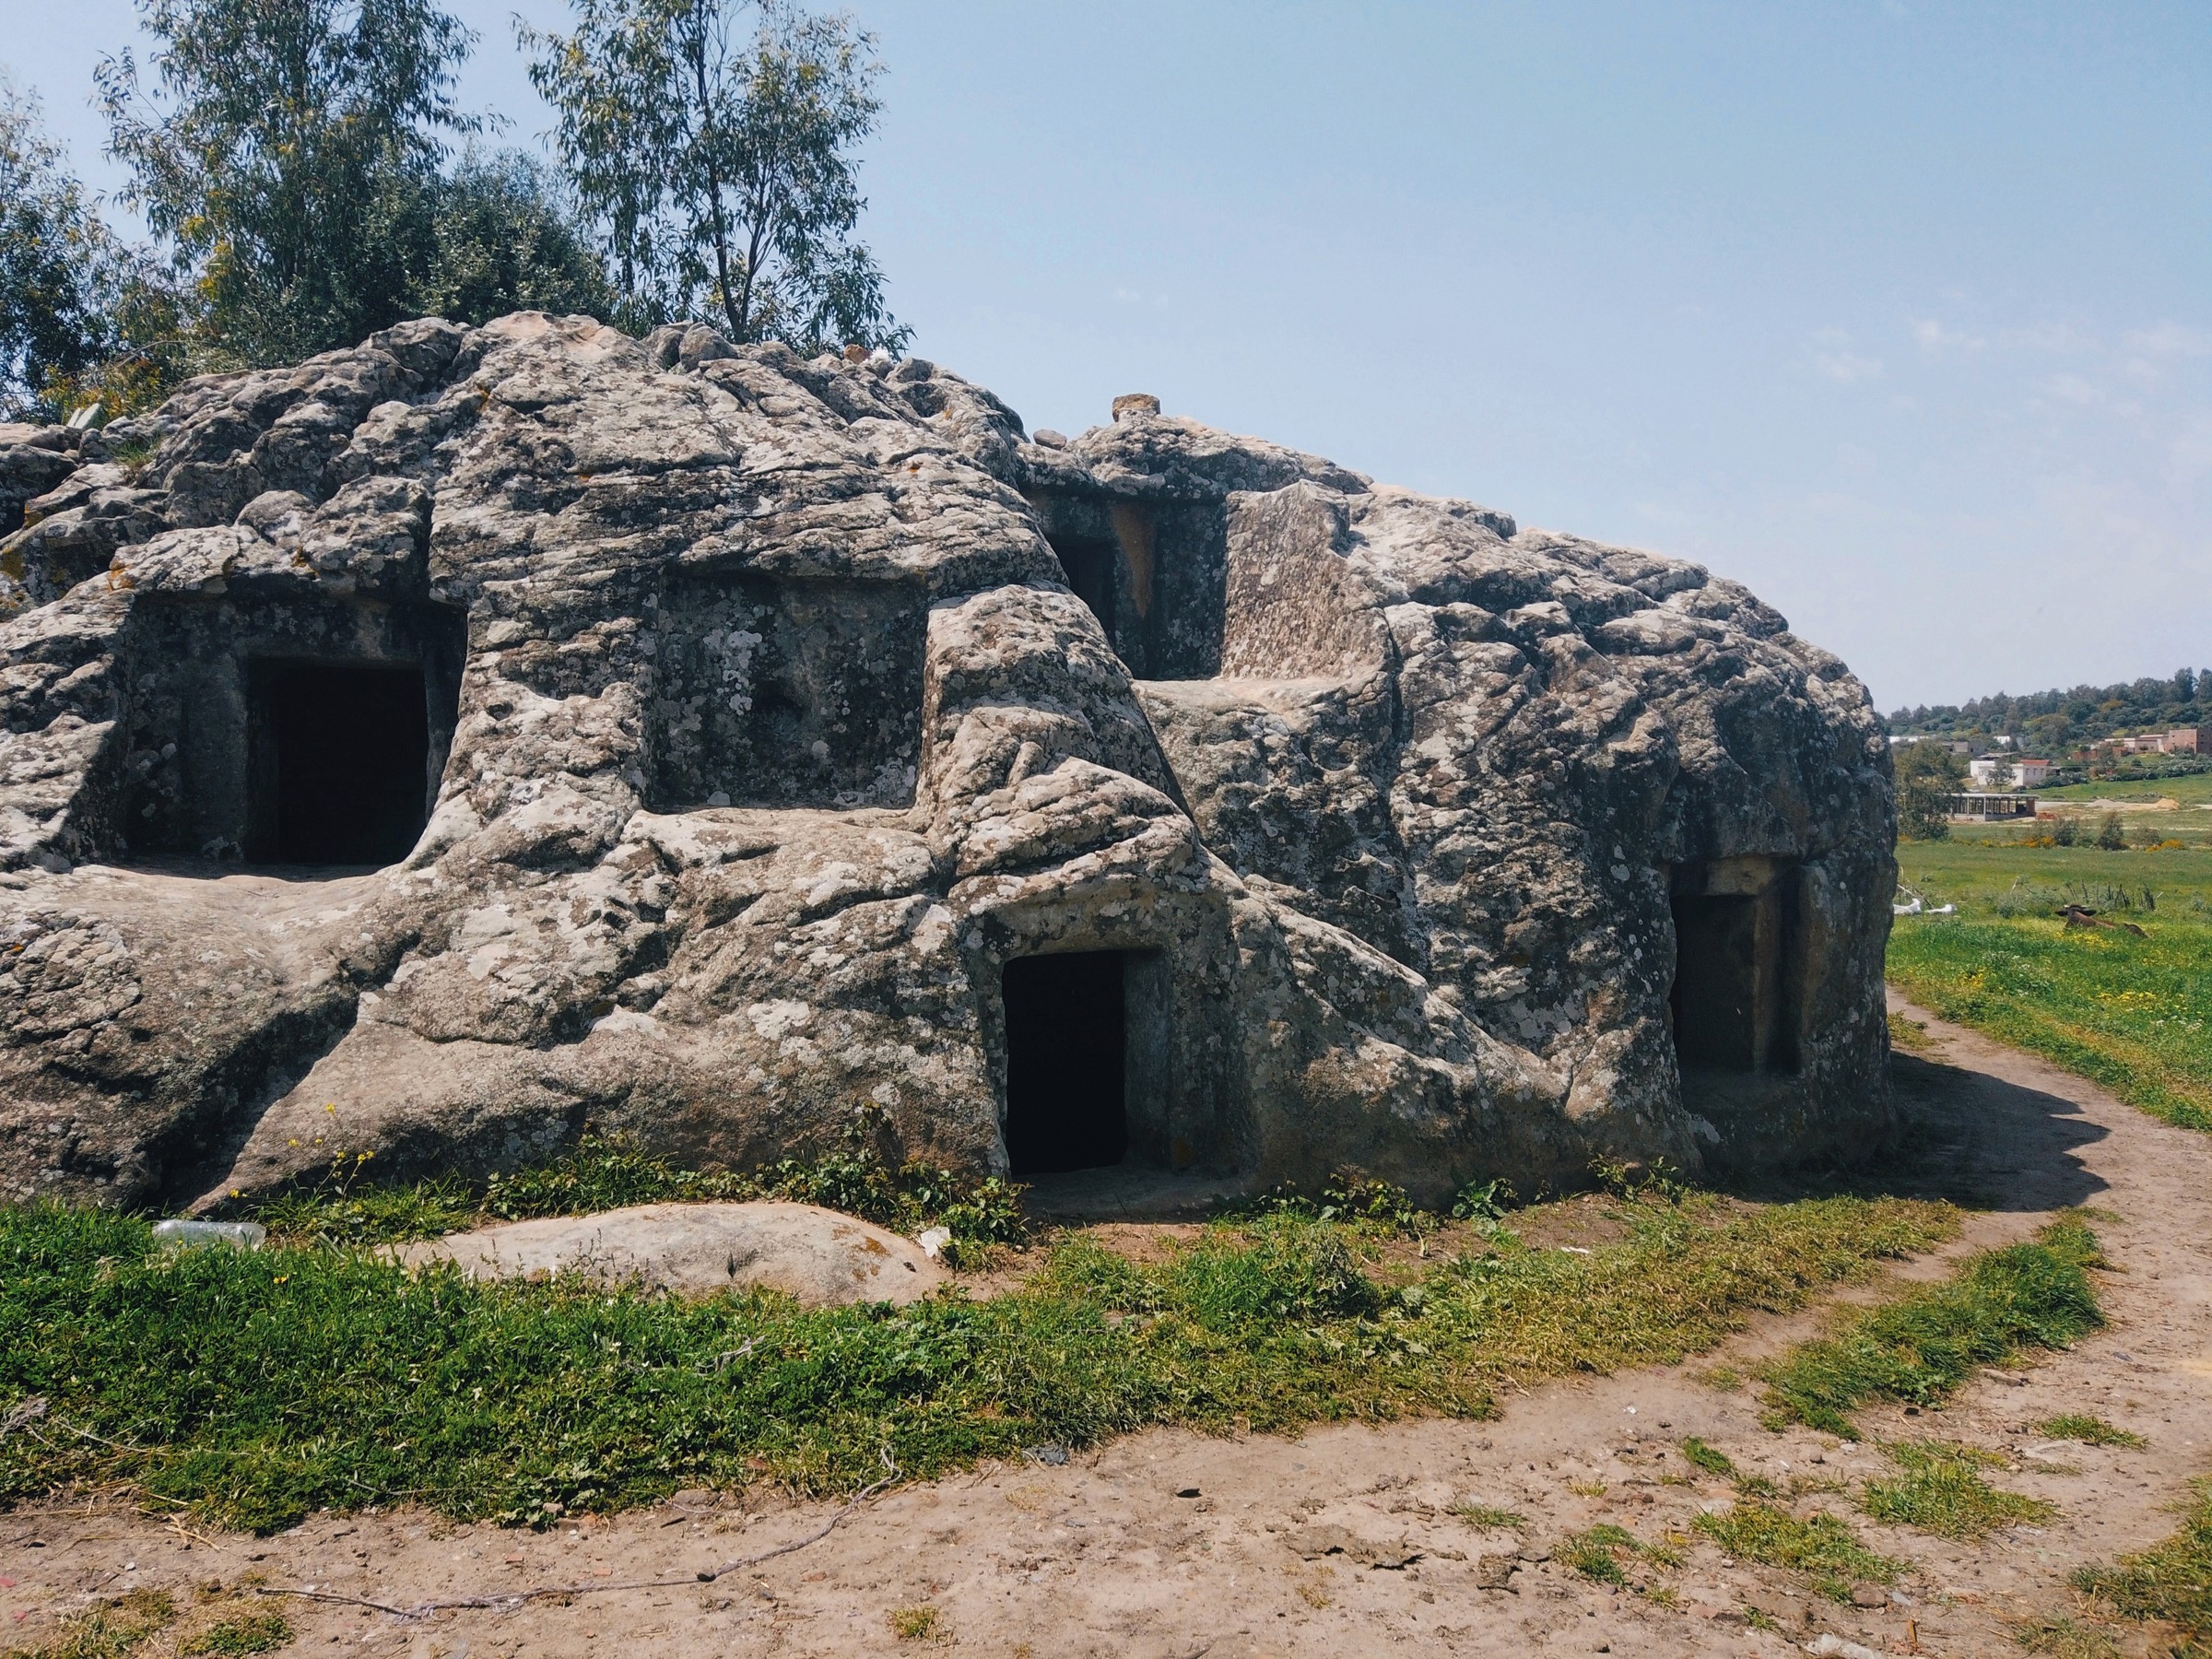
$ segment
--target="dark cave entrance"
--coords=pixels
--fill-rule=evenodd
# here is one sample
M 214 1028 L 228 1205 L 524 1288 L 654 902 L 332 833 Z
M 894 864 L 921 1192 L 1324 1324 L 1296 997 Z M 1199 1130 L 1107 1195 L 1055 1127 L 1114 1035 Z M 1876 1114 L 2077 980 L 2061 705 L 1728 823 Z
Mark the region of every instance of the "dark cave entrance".
M 427 820 L 430 792 L 428 700 L 424 670 L 417 665 L 259 661 L 249 668 L 247 858 L 256 863 L 381 865 L 395 863 L 410 853 Z
M 1677 971 L 1670 996 L 1677 1053 L 1683 1065 L 1748 1071 L 1755 1066 L 1758 1002 L 1758 898 L 1745 896 L 1677 897 L 1672 900 L 1677 939 Z
M 1128 1040 L 1124 982 L 1127 952 L 1097 951 L 1022 958 L 1006 963 L 1002 982 L 1007 1053 L 1006 1138 L 1013 1175 L 1023 1178 L 1122 1163 L 1129 1149 L 1126 1081 Z
M 1115 615 L 1117 547 L 1111 540 L 1064 535 L 1047 538 L 1064 570 L 1069 588 L 1091 609 L 1100 623 L 1110 647 L 1116 644 Z
M 1676 975 L 1668 996 L 1677 1057 L 1683 1072 L 1737 1073 L 1790 1073 L 1797 1065 L 1794 1023 L 1802 963 L 1794 960 L 1792 918 L 1797 895 L 1792 872 L 1783 869 L 1759 877 L 1750 891 L 1677 892 L 1671 900 L 1677 947 Z

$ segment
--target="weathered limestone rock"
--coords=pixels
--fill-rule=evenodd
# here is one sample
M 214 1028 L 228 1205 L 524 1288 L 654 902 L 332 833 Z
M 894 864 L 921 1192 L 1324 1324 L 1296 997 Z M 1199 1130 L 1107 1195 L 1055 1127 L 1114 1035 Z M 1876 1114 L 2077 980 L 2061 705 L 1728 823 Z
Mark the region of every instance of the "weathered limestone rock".
M 880 1300 L 902 1305 L 922 1300 L 945 1281 L 945 1272 L 917 1243 L 860 1219 L 807 1204 L 764 1202 L 647 1205 L 583 1217 L 535 1219 L 495 1226 L 409 1246 L 399 1253 L 411 1265 L 450 1261 L 472 1277 L 537 1277 L 570 1272 L 606 1284 L 633 1283 L 694 1296 L 754 1286 L 779 1289 L 814 1307 Z
M 1703 1169 L 1865 1150 L 1888 1132 L 1880 972 L 1893 871 L 1888 749 L 1861 686 L 1747 592 L 1697 567 L 1536 530 L 1122 400 L 1113 424 L 1044 446 L 992 394 L 922 359 L 800 358 L 689 325 L 636 340 L 585 319 L 521 314 L 476 331 L 422 321 L 295 368 L 194 381 L 157 413 L 91 437 L 0 428 L 0 493 L 30 489 L 0 569 L 0 1191 L 124 1204 L 276 1188 L 363 1151 L 385 1171 L 491 1170 L 540 1159 L 590 1122 L 692 1163 L 743 1165 L 828 1145 L 863 1102 L 881 1107 L 903 1152 L 981 1170 L 1135 1162 L 1265 1182 L 1349 1167 L 1437 1198 L 1474 1178 L 1571 1182 L 1598 1156 Z

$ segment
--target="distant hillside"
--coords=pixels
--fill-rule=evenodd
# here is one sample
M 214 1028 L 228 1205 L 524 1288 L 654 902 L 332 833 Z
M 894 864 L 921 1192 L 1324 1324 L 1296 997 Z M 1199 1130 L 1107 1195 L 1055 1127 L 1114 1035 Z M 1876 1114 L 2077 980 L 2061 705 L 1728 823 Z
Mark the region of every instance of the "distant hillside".
M 1945 736 L 1983 742 L 1999 735 L 2010 735 L 2024 750 L 2062 758 L 2086 744 L 2113 735 L 2173 726 L 2212 724 L 2212 667 L 2104 687 L 2081 686 L 2018 696 L 1999 694 L 1956 706 L 1924 706 L 1894 712 L 1888 718 L 1893 734 Z

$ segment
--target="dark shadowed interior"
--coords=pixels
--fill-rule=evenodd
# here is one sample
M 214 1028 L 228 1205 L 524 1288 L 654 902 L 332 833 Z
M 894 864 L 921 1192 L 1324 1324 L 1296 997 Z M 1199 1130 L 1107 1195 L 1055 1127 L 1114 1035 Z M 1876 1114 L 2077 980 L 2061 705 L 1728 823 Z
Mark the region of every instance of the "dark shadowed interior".
M 1092 610 L 1101 625 L 1110 646 L 1115 644 L 1115 566 L 1118 556 L 1114 544 L 1109 540 L 1074 535 L 1054 535 L 1049 541 L 1065 571 L 1069 588 Z
M 260 662 L 250 676 L 248 859 L 275 864 L 389 865 L 407 855 L 426 822 L 429 796 L 428 711 L 423 670 L 414 665 Z
M 1677 948 L 1677 971 L 1671 999 L 1677 1052 L 1683 1065 L 1749 1071 L 1758 1064 L 1759 962 L 1757 916 L 1759 899 L 1747 896 L 1693 897 L 1677 895 L 1673 900 Z
M 1023 1177 L 1118 1164 L 1128 1152 L 1125 1082 L 1124 953 L 1110 951 L 1062 954 L 1019 959 L 1006 963 L 1002 979 L 1007 1052 L 1006 1143 L 1013 1173 Z

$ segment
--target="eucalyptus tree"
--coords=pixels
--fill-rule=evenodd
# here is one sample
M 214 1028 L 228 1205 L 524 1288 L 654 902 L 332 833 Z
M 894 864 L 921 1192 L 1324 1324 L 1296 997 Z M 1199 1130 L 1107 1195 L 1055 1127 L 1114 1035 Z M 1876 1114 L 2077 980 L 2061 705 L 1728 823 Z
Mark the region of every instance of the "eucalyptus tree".
M 865 202 L 858 188 L 856 150 L 877 117 L 876 42 L 841 16 L 816 16 L 777 0 L 576 0 L 575 30 L 566 35 L 517 26 L 535 85 L 558 113 L 557 145 L 583 206 L 599 228 L 626 321 L 634 326 L 678 319 L 713 307 L 735 341 L 782 338 L 805 352 L 852 343 L 900 347 L 911 335 L 888 313 L 879 267 L 854 232 Z
M 125 199 L 135 203 L 203 297 L 202 342 L 214 360 L 272 364 L 346 344 L 411 313 L 445 147 L 442 135 L 474 133 L 484 124 L 454 102 L 453 71 L 475 40 L 470 30 L 429 0 L 137 0 L 144 26 L 157 40 L 150 92 L 130 51 L 102 62 L 96 81 L 111 129 L 110 152 L 134 171 Z
M 124 346 L 121 314 L 141 271 L 131 251 L 113 234 L 45 128 L 38 99 L 0 77 L 0 416 L 66 416 Z

